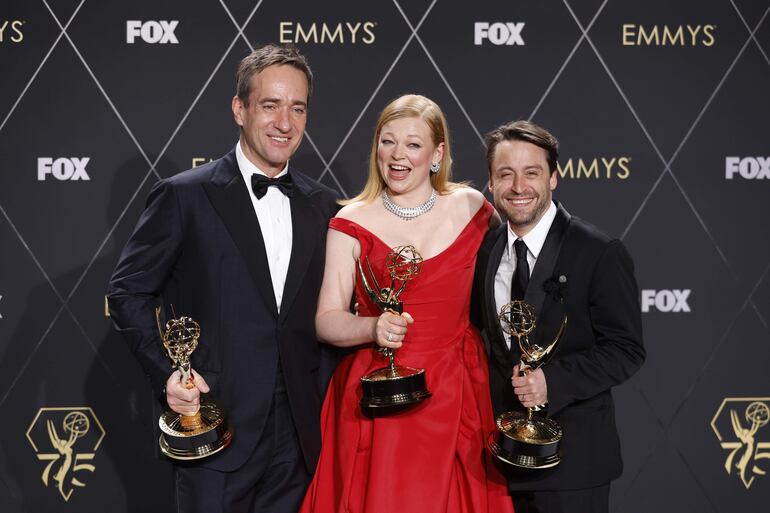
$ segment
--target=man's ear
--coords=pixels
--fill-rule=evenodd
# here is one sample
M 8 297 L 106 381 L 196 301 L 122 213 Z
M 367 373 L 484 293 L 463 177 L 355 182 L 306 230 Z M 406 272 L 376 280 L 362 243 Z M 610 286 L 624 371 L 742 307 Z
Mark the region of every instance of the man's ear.
M 241 99 L 237 95 L 232 98 L 231 106 L 234 118 L 237 125 L 243 126 L 242 112 L 245 108 L 245 107 Z

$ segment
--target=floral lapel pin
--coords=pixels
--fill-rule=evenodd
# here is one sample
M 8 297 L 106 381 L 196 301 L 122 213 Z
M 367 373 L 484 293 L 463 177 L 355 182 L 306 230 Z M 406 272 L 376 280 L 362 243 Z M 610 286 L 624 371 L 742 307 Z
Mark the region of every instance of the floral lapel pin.
M 555 274 L 543 282 L 543 287 L 547 295 L 559 303 L 563 303 L 566 292 L 568 280 L 566 275 L 562 274 Z

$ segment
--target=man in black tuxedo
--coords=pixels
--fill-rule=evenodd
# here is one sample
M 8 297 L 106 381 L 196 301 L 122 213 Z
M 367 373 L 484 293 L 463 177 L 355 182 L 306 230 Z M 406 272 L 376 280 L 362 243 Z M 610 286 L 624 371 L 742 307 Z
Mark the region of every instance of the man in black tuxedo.
M 495 413 L 546 404 L 544 414 L 558 422 L 564 429 L 559 466 L 543 470 L 507 468 L 509 486 L 516 512 L 587 513 L 608 511 L 609 483 L 621 474 L 622 467 L 611 388 L 629 378 L 644 362 L 640 307 L 632 260 L 620 240 L 609 238 L 591 225 L 569 214 L 563 206 L 551 200 L 557 181 L 558 142 L 548 131 L 528 121 L 516 121 L 493 130 L 486 136 L 490 188 L 496 207 L 508 221 L 486 235 L 478 256 L 474 287 L 473 316 L 485 339 L 489 354 L 491 396 Z M 513 299 L 522 299 L 534 307 L 539 322 L 530 339 L 542 346 L 554 339 L 564 315 L 569 319 L 565 333 L 549 364 L 525 376 L 519 376 L 520 351 L 514 338 L 513 348 L 498 321 L 498 311 Z
M 324 265 L 327 224 L 336 211 L 335 193 L 288 165 L 303 137 L 313 77 L 304 57 L 292 48 L 269 45 L 256 50 L 241 61 L 237 76 L 237 95 L 231 100 L 234 117 L 241 130 L 237 147 L 218 160 L 157 182 L 134 232 L 125 247 L 109 286 L 110 314 L 158 392 L 173 410 L 188 415 L 198 410 L 200 392 L 208 392 L 223 403 L 236 430 L 231 446 L 195 464 L 175 465 L 177 511 L 214 513 L 227 511 L 296 512 L 317 463 L 320 446 L 319 420 L 322 394 L 319 376 L 320 350 L 315 334 L 314 319 Z M 158 302 L 201 323 L 201 341 L 191 357 L 195 388 L 186 389 L 164 353 L 153 313 Z

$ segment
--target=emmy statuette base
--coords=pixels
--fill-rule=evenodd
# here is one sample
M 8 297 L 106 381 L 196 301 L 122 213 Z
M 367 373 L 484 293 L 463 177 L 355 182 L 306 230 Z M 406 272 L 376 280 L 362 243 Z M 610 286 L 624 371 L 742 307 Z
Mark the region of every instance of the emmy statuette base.
M 533 469 L 543 469 L 553 467 L 560 463 L 560 456 L 559 452 L 562 435 L 562 428 L 554 421 L 547 418 L 536 418 L 528 419 L 527 413 L 512 411 L 499 415 L 496 420 L 497 429 L 489 435 L 487 445 L 492 454 L 505 463 L 518 467 Z
M 432 394 L 427 389 L 425 379 L 425 370 L 401 366 L 380 368 L 361 378 L 363 396 L 360 403 L 362 408 L 385 408 L 403 406 L 417 403 L 429 398 Z
M 202 401 L 199 412 L 192 416 L 184 416 L 172 411 L 165 412 L 159 419 L 159 425 L 162 432 L 159 439 L 159 443 L 162 453 L 170 458 L 178 460 L 196 460 L 215 454 L 229 445 L 232 440 L 233 433 L 222 408 L 214 401 Z

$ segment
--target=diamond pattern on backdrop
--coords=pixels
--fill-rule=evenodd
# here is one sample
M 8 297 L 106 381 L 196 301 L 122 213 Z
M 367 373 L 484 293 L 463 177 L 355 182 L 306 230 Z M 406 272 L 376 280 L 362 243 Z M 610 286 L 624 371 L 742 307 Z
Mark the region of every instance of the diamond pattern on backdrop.
M 690 297 L 691 313 L 675 318 L 659 312 L 644 314 L 649 360 L 639 375 L 616 391 L 621 432 L 648 435 L 643 441 L 624 438 L 625 474 L 613 487 L 613 512 L 666 511 L 670 497 L 693 497 L 684 510 L 725 512 L 767 502 L 768 488 L 753 488 L 748 496 L 709 462 L 724 455 L 705 427 L 715 396 L 753 394 L 767 384 L 770 296 L 766 201 L 754 200 L 766 182 L 725 180 L 722 166 L 726 156 L 767 157 L 765 122 L 770 76 L 768 2 L 746 0 L 619 2 L 611 1 L 523 3 L 503 10 L 498 2 L 398 1 L 370 4 L 352 1 L 325 3 L 232 0 L 126 4 L 46 0 L 12 3 L 3 14 L 10 20 L 23 20 L 24 45 L 3 40 L 0 61 L 11 73 L 0 83 L 0 153 L 5 157 L 0 182 L 0 234 L 4 265 L 0 279 L 0 413 L 25 409 L 25 394 L 44 402 L 82 390 L 103 390 L 91 400 L 114 428 L 110 436 L 131 438 L 131 425 L 149 437 L 147 389 L 124 347 L 101 317 L 101 295 L 112 266 L 142 207 L 151 183 L 230 150 L 236 137 L 229 107 L 235 63 L 258 43 L 278 40 L 282 23 L 372 21 L 376 43 L 352 45 L 299 44 L 310 59 L 318 79 L 307 135 L 294 164 L 349 197 L 363 184 L 372 126 L 381 107 L 403 92 L 422 92 L 441 103 L 450 121 L 458 177 L 482 186 L 487 179 L 480 136 L 501 121 L 532 116 L 562 138 L 564 159 L 630 157 L 630 172 L 625 181 L 573 179 L 564 175 L 556 194 L 571 210 L 624 239 L 635 257 L 641 289 L 697 285 Z M 678 47 L 621 45 L 623 24 L 645 25 L 715 24 L 715 44 Z M 121 475 L 120 464 L 153 444 L 144 440 L 107 452 L 103 465 L 117 468 L 94 476 L 129 511 L 141 485 L 135 476 Z M 126 19 L 181 19 L 177 34 L 183 46 L 126 45 Z M 37 157 L 88 157 L 88 181 L 37 181 Z M 526 45 L 473 45 L 474 21 L 526 22 L 521 32 Z M 0 498 L 19 510 L 44 500 L 40 490 L 2 472 Z M 154 469 L 144 477 L 163 483 L 166 469 L 142 452 L 142 468 Z M 747 374 L 740 390 L 725 391 L 725 382 L 735 372 Z M 109 407 L 110 393 L 129 398 L 128 411 Z M 26 458 L 20 473 L 38 475 L 35 459 Z M 59 366 L 73 355 L 88 369 Z M 613 197 L 603 206 L 596 198 Z M 22 415 L 15 430 L 29 420 Z
M 637 278 L 642 285 L 642 307 L 650 310 L 645 315 L 645 339 L 651 342 L 647 362 L 636 378 L 653 408 L 655 416 L 665 425 L 669 425 L 684 397 L 713 353 L 745 295 L 738 290 L 738 285 L 732 277 L 708 238 L 698 227 L 698 222 L 681 198 L 671 179 L 667 177 L 662 182 L 649 204 L 646 215 L 640 218 L 626 240 L 629 248 L 636 258 Z M 670 289 L 671 294 L 659 295 L 661 291 Z M 651 302 L 653 292 L 658 296 L 655 303 Z
M 748 45 L 719 90 L 672 166 L 676 175 L 724 256 L 729 265 L 729 270 L 746 290 L 754 285 L 758 275 L 770 260 L 770 233 L 765 222 L 770 216 L 770 204 L 766 201 L 745 201 L 746 196 L 757 186 L 763 185 L 763 180 L 742 178 L 739 168 L 730 173 L 731 179 L 726 179 L 728 157 L 733 157 L 731 167 L 741 168 L 745 171 L 759 173 L 762 161 L 767 158 L 766 151 L 767 134 L 753 128 L 765 124 L 770 107 L 770 99 L 766 93 L 770 88 L 770 75 L 756 71 L 768 68 L 755 45 Z M 770 177 L 770 158 L 764 165 Z
M 767 397 L 767 369 L 770 364 L 770 344 L 755 335 L 767 330 L 753 309 L 744 309 L 731 319 L 730 331 L 721 337 L 719 345 L 711 355 L 700 376 L 672 423 L 668 435 L 671 444 L 675 446 L 682 457 L 692 469 L 701 483 L 708 483 L 704 492 L 714 506 L 713 511 L 762 511 L 757 505 L 770 496 L 765 486 L 758 479 L 747 491 L 734 465 L 728 475 L 725 465 L 730 451 L 722 448 L 720 442 L 709 424 L 717 413 L 722 399 L 728 397 L 753 397 L 758 392 Z M 730 420 L 730 411 L 724 411 L 720 421 L 725 441 L 738 441 Z M 736 409 L 741 427 L 751 427 L 745 417 L 746 400 Z M 765 427 L 760 427 L 756 434 L 755 442 L 762 445 L 766 442 Z M 767 460 L 756 459 L 754 463 L 761 470 L 767 468 Z M 767 447 L 755 446 L 757 453 L 767 452 Z M 747 469 L 749 477 L 754 474 L 753 465 Z
M 14 171 L 0 175 L 0 200 L 39 260 L 64 295 L 68 295 L 76 281 L 63 281 L 65 276 L 76 279 L 67 272 L 83 262 L 88 262 L 111 227 L 107 224 L 106 213 L 116 200 L 119 205 L 127 202 L 139 184 L 146 165 L 134 170 L 131 178 L 123 189 L 111 192 L 111 183 L 121 163 L 135 155 L 137 149 L 106 102 L 100 101 L 99 92 L 69 47 L 59 46 L 52 54 L 5 127 L 0 142 L 0 152 L 5 156 L 5 165 Z M 29 137 L 43 127 L 50 131 L 46 137 Z M 100 144 L 94 144 L 105 131 L 115 135 Z M 89 123 L 80 123 L 79 119 L 88 119 Z M 60 98 L 72 98 L 65 103 Z
M 425 45 L 446 77 L 482 134 L 495 127 L 512 119 L 527 118 L 540 102 L 549 84 L 581 35 L 567 9 L 556 9 L 550 2 L 521 2 L 514 8 L 501 11 L 499 2 L 486 0 L 473 2 L 442 3 L 434 12 L 420 32 Z M 516 27 L 517 39 L 509 25 L 502 27 L 506 22 Z M 545 60 L 541 51 L 550 56 Z M 499 40 L 495 39 L 498 33 L 503 37 Z M 553 37 L 554 32 L 561 35 L 557 38 Z M 434 22 L 441 17 L 442 23 Z M 541 49 L 535 53 L 532 48 Z
M 571 133 L 569 138 L 560 137 L 559 181 L 555 195 L 571 213 L 595 223 L 608 233 L 620 236 L 631 221 L 639 205 L 659 174 L 661 165 L 654 148 L 646 139 L 643 131 L 609 77 L 596 59 L 590 46 L 584 44 L 578 48 L 538 111 L 535 121 L 549 128 L 556 134 Z M 612 203 L 596 201 L 596 197 L 602 198 L 613 197 Z
M 626 493 L 616 501 L 615 511 L 671 511 L 671 505 L 675 498 L 677 511 L 700 512 L 718 512 L 706 493 L 704 484 L 697 479 L 695 472 L 681 456 L 674 445 L 664 437 L 650 455 L 640 473 L 634 477 Z
M 156 155 L 160 153 L 177 123 L 195 98 L 199 85 L 203 83 L 230 43 L 231 21 L 218 2 L 191 2 L 183 0 L 166 0 L 161 3 L 151 0 L 136 0 L 131 2 L 88 2 L 83 6 L 68 32 L 94 74 L 99 80 L 127 124 L 135 133 L 145 151 Z M 147 34 L 160 40 L 156 43 L 150 43 L 142 39 Z M 128 31 L 125 20 L 133 20 L 135 30 Z M 113 37 L 117 33 L 123 37 Z
M 2 31 L 3 59 L 4 68 L 10 71 L 5 73 L 0 84 L 0 130 L 2 130 L 18 104 L 26 94 L 27 90 L 47 61 L 51 53 L 61 44 L 67 45 L 62 30 L 49 15 L 43 2 L 26 2 L 3 13 L 4 18 L 0 25 L 5 24 Z M 64 26 L 68 28 L 77 13 L 77 9 L 63 19 Z
M 671 155 L 710 93 L 746 39 L 745 29 L 729 2 L 701 2 L 695 16 L 690 3 L 681 1 L 652 0 L 641 2 L 610 2 L 596 23 L 590 35 L 625 94 L 634 106 L 664 155 Z M 653 45 L 639 44 L 645 40 L 645 36 L 652 37 Z M 676 109 L 677 115 L 672 115 L 672 109 Z
M 51 320 L 61 308 L 62 299 L 59 291 L 55 288 L 24 240 L 19 235 L 18 229 L 9 219 L 6 212 L 0 206 L 0 244 L 2 248 L 2 260 L 3 264 L 0 268 L 0 296 L 0 354 L 0 411 L 9 392 L 28 365 L 29 361 L 50 327 Z

